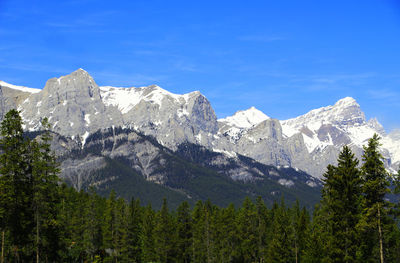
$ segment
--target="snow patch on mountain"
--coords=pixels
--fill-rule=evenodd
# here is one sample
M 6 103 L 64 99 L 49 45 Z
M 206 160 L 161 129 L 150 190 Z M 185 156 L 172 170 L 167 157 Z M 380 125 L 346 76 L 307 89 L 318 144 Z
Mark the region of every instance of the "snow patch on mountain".
M 350 144 L 362 148 L 375 133 L 381 136 L 382 150 L 387 150 L 389 155 L 384 157 L 389 158 L 393 164 L 400 163 L 400 131 L 387 135 L 381 124 L 374 118 L 366 121 L 364 113 L 362 112 L 358 103 L 353 98 L 347 97 L 340 100 L 332 106 L 328 106 L 313 110 L 299 117 L 287 120 L 281 122 L 283 133 L 286 137 L 290 137 L 297 133 L 301 133 L 308 151 L 311 153 L 316 150 L 322 150 L 329 146 L 341 147 L 345 144 Z M 337 136 L 334 138 L 331 136 Z
M 242 137 L 245 133 L 264 121 L 270 119 L 270 117 L 254 107 L 252 107 L 246 110 L 236 112 L 234 115 L 224 118 L 218 120 L 219 126 L 220 124 L 219 134 L 223 134 L 227 136 L 232 143 L 234 143 Z M 249 138 L 250 140 L 253 138 Z
M 270 117 L 266 115 L 262 112 L 254 107 L 252 107 L 246 110 L 236 112 L 233 116 L 225 117 L 227 118 L 219 119 L 218 121 L 234 127 L 241 128 L 250 128 L 270 118 Z
M 156 104 L 161 108 L 164 99 L 169 98 L 180 104 L 186 104 L 191 97 L 200 93 L 197 91 L 182 95 L 172 93 L 163 89 L 156 85 L 151 85 L 153 86 L 135 88 L 137 87 L 124 88 L 120 87 L 104 86 L 100 87 L 101 94 L 103 102 L 107 106 L 116 106 L 120 110 L 122 114 L 126 114 L 133 108 L 142 101 L 150 102 Z M 189 114 L 185 109 L 181 109 L 179 113 L 180 116 L 189 115 Z
M 212 150 L 215 152 L 224 154 L 225 155 L 230 158 L 236 158 L 237 156 L 237 154 L 235 152 L 231 151 L 222 150 L 213 148 Z
M 302 133 L 303 139 L 308 151 L 311 153 L 312 152 L 316 149 L 320 150 L 320 151 L 324 150 L 327 146 L 334 145 L 332 141 L 332 139 L 330 135 L 328 135 L 329 139 L 328 141 L 322 141 L 318 138 L 316 134 L 313 134 L 310 138 L 310 136 L 303 133 L 303 135 Z
M 41 89 L 29 88 L 30 87 L 19 86 L 13 85 L 3 81 L 0 81 L 0 86 L 7 87 L 11 89 L 17 90 L 29 93 L 37 93 L 41 91 Z
M 354 139 L 354 143 L 358 146 L 362 146 L 368 138 L 376 132 L 382 133 L 381 125 L 376 120 L 372 120 L 367 123 L 364 114 L 361 110 L 359 105 L 354 98 L 347 97 L 338 101 L 333 105 L 313 110 L 301 116 L 287 120 L 281 121 L 282 130 L 285 137 L 290 137 L 297 133 L 302 133 L 307 148 L 310 153 L 317 149 L 321 149 L 321 150 L 330 145 L 336 145 L 332 137 L 332 133 L 343 132 L 351 137 L 351 139 Z
M 361 111 L 360 106 L 354 99 L 350 97 L 346 97 L 338 101 L 335 105 L 331 106 L 324 107 L 317 109 L 311 111 L 305 114 L 298 117 L 287 120 L 281 121 L 282 126 L 284 135 L 290 137 L 301 130 L 303 127 L 307 127 L 310 131 L 314 132 L 318 130 L 322 125 L 327 124 L 332 124 L 342 126 L 346 126 L 350 124 L 361 124 L 365 122 L 365 114 Z
M 294 186 L 295 183 L 291 180 L 284 179 L 280 179 L 279 178 L 278 183 L 284 186 L 289 188 Z

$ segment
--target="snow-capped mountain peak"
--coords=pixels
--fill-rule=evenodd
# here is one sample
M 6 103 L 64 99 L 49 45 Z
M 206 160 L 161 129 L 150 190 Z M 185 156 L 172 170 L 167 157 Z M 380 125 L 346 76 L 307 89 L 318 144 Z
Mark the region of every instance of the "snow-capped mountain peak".
M 2 87 L 6 87 L 11 89 L 20 91 L 30 93 L 37 93 L 41 91 L 41 89 L 30 88 L 22 86 L 18 86 L 10 84 L 6 82 L 0 80 L 0 86 Z
M 270 117 L 254 107 L 252 107 L 246 110 L 236 112 L 233 116 L 231 116 L 218 120 L 218 121 L 226 124 L 232 126 L 239 128 L 250 128 L 268 119 L 270 119 Z
M 322 151 L 330 145 L 339 149 L 344 145 L 349 144 L 358 147 L 360 150 L 375 133 L 382 137 L 382 148 L 388 150 L 386 158 L 390 158 L 392 163 L 396 163 L 400 161 L 400 141 L 390 137 L 394 135 L 387 136 L 384 129 L 375 117 L 366 122 L 365 116 L 356 100 L 350 97 L 346 97 L 338 101 L 332 106 L 328 106 L 313 110 L 301 116 L 281 122 L 283 132 L 286 137 L 290 137 L 297 133 L 302 134 L 306 146 L 309 152 Z
M 358 106 L 359 108 L 359 105 L 354 98 L 350 97 L 347 97 L 343 98 L 339 100 L 335 103 L 335 106 L 340 107 L 341 107 Z
M 318 108 L 298 117 L 288 120 L 282 121 L 283 133 L 288 137 L 289 137 L 298 132 L 304 127 L 307 127 L 310 131 L 315 132 L 319 130 L 323 125 L 333 125 L 341 127 L 344 126 L 353 125 L 355 126 L 365 124 L 366 121 L 364 113 L 361 111 L 360 106 L 355 99 L 350 97 L 346 97 L 336 102 L 333 106 L 329 106 Z
M 180 104 L 185 104 L 192 98 L 201 94 L 197 91 L 181 95 L 172 93 L 156 85 L 151 85 L 151 86 L 135 88 L 137 87 L 131 87 L 127 88 L 121 87 L 104 86 L 100 87 L 101 94 L 103 101 L 106 105 L 112 105 L 117 107 L 121 112 L 123 114 L 127 113 L 142 101 L 150 102 L 157 105 L 161 107 L 164 99 L 169 99 L 174 101 Z
M 400 132 L 387 134 L 376 119 L 367 120 L 355 98 L 346 97 L 329 106 L 318 108 L 296 118 L 283 121 L 272 119 L 254 107 L 238 112 L 231 116 L 218 120 L 209 101 L 198 91 L 180 95 L 169 92 L 156 85 L 141 87 L 118 88 L 109 86 L 99 87 L 91 76 L 82 68 L 68 75 L 50 79 L 42 90 L 30 89 L 0 82 L 0 97 L 2 104 L 0 112 L 3 116 L 9 109 L 16 108 L 20 111 L 27 130 L 37 130 L 42 116 L 48 117 L 55 132 L 73 138 L 82 138 L 81 143 L 85 143 L 88 135 L 100 129 L 112 127 L 130 127 L 144 134 L 154 136 L 161 144 L 174 150 L 183 142 L 196 143 L 206 147 L 231 154 L 238 153 L 267 164 L 295 166 L 318 177 L 322 175 L 327 165 L 334 162 L 342 146 L 347 144 L 355 149 L 359 158 L 363 147 L 375 132 L 382 138 L 382 147 L 389 166 L 396 170 L 400 162 Z

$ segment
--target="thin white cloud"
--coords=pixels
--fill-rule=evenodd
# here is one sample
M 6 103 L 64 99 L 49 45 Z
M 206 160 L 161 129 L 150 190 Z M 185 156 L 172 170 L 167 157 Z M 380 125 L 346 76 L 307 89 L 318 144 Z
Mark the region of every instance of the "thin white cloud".
M 38 64 L 34 64 L 30 63 L 28 64 L 8 63 L 6 64 L 0 64 L 0 68 L 17 70 L 24 71 L 41 72 L 60 73 L 62 74 L 66 72 L 71 72 L 73 71 L 63 68 L 59 68 Z
M 74 29 L 81 30 L 83 26 L 87 31 L 87 27 L 96 27 L 103 26 L 111 16 L 112 16 L 118 13 L 112 10 L 107 10 L 109 11 L 90 13 L 87 14 L 83 17 L 79 17 L 74 19 L 70 19 L 67 23 L 65 20 L 59 21 L 57 16 L 50 17 L 49 21 L 44 23 L 45 26 L 61 29 Z
M 188 72 L 199 72 L 200 70 L 194 64 L 183 60 L 180 60 L 175 62 L 174 67 L 176 70 Z
M 378 88 L 380 89 L 369 89 L 367 92 L 371 99 L 378 100 L 389 102 L 387 103 L 400 103 L 400 93 L 396 91 L 389 89 L 384 89 Z
M 240 36 L 237 38 L 239 41 L 258 42 L 266 42 L 264 43 L 279 41 L 286 40 L 286 38 L 280 36 L 276 36 L 258 35 L 243 35 L 245 36 Z

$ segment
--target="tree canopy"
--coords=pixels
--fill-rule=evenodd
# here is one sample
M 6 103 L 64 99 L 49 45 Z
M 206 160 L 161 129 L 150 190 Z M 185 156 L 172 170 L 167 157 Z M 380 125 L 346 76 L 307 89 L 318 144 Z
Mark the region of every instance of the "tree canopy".
M 87 192 L 76 190 L 62 183 L 58 176 L 60 171 L 55 157 L 50 148 L 51 136 L 48 123 L 44 118 L 40 135 L 33 140 L 24 136 L 21 118 L 16 110 L 11 110 L 5 117 L 1 125 L 0 153 L 0 201 L 1 263 L 10 262 L 211 262 L 397 262 L 400 257 L 399 205 L 387 201 L 391 177 L 394 185 L 392 195 L 400 192 L 399 175 L 389 175 L 384 166 L 383 158 L 379 151 L 379 136 L 373 136 L 365 147 L 361 166 L 349 146 L 344 146 L 338 157 L 337 165 L 329 165 L 324 175 L 324 186 L 321 200 L 312 213 L 297 203 L 291 207 L 287 206 L 283 198 L 270 207 L 266 206 L 262 198 L 246 198 L 240 207 L 233 206 L 219 207 L 206 200 L 198 202 L 192 207 L 185 201 L 175 211 L 171 211 L 165 198 L 160 210 L 141 206 L 140 199 L 124 200 L 114 191 L 107 197 L 99 196 L 93 187 Z

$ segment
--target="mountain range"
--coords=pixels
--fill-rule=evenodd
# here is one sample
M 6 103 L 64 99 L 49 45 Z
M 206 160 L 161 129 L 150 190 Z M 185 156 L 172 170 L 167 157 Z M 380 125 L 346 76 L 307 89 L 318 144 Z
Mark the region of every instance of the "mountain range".
M 175 190 L 180 188 L 186 197 L 197 192 L 197 197 L 203 196 L 199 191 L 191 190 L 166 170 L 176 171 L 170 166 L 171 158 L 184 168 L 189 179 L 193 175 L 191 169 L 195 167 L 208 170 L 216 176 L 222 174 L 236 182 L 259 182 L 261 178 L 267 179 L 287 188 L 300 184 L 312 188 L 317 188 L 321 185 L 320 181 L 327 165 L 335 163 L 342 146 L 349 145 L 359 158 L 362 154 L 362 147 L 373 134 L 377 133 L 382 139 L 382 150 L 388 170 L 397 170 L 400 164 L 400 131 L 396 130 L 388 134 L 376 119 L 367 120 L 359 105 L 353 98 L 347 97 L 338 101 L 333 105 L 313 110 L 301 116 L 287 120 L 280 120 L 270 117 L 253 107 L 249 109 L 236 112 L 233 116 L 218 119 L 209 101 L 200 92 L 196 91 L 182 95 L 174 94 L 156 86 L 122 88 L 107 86 L 99 87 L 91 76 L 82 68 L 68 75 L 50 79 L 42 90 L 16 86 L 0 81 L 0 120 L 8 110 L 15 108 L 19 110 L 24 122 L 24 129 L 34 134 L 40 130 L 40 122 L 43 117 L 48 117 L 54 134 L 53 147 L 62 160 L 63 176 L 77 188 L 92 186 L 111 188 L 111 182 L 118 181 L 115 176 L 105 173 L 101 176 L 98 171 L 113 165 L 136 173 L 147 181 Z

